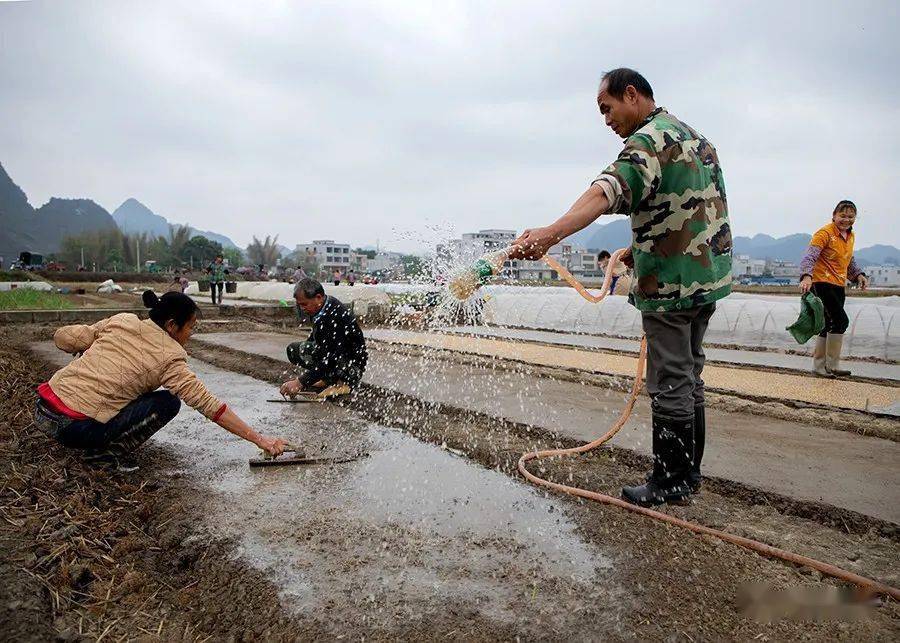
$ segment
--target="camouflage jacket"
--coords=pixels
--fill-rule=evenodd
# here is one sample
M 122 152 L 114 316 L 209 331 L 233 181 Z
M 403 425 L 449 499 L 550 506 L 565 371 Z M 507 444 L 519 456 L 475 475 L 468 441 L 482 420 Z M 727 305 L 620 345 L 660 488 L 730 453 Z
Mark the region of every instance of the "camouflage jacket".
M 731 292 L 732 245 L 723 175 L 715 148 L 697 132 L 659 107 L 626 140 L 623 152 L 598 178 L 613 177 L 618 197 L 610 211 L 630 214 L 635 278 L 630 300 L 640 311 L 667 311 L 687 309 L 704 305 L 725 297 Z

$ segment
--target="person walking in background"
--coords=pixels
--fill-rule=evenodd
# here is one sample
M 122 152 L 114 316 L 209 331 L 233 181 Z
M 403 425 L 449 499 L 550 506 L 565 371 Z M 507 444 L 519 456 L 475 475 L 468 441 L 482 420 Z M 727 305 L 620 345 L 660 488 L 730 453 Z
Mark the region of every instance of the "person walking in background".
M 54 333 L 54 342 L 60 350 L 80 356 L 58 371 L 37 389 L 39 398 L 35 410 L 35 423 L 39 429 L 66 447 L 88 451 L 90 455 L 109 460 L 125 470 L 133 451 L 176 416 L 182 400 L 228 431 L 255 444 L 273 456 L 281 455 L 287 444 L 282 440 L 262 435 L 241 420 L 227 405 L 212 394 L 189 368 L 184 347 L 193 331 L 197 316 L 197 305 L 191 298 L 181 293 L 170 292 L 158 297 L 151 289 L 143 293 L 143 302 L 149 309 L 149 319 L 142 320 L 132 313 L 120 313 L 91 325 L 71 325 L 60 328 Z
M 221 304 L 226 276 L 229 272 L 224 263 L 224 257 L 221 255 L 217 255 L 213 263 L 208 266 L 207 271 L 209 275 L 210 287 L 212 302 L 214 305 L 217 303 Z M 218 292 L 218 303 L 217 300 L 217 290 Z
M 653 469 L 644 484 L 622 488 L 623 499 L 644 506 L 680 501 L 701 489 L 700 466 L 705 444 L 705 402 L 702 372 L 705 361 L 703 338 L 718 301 L 732 291 L 732 243 L 723 174 L 715 148 L 704 136 L 655 104 L 653 91 L 647 80 L 633 69 L 619 68 L 605 74 L 598 91 L 597 104 L 608 126 L 625 141 L 621 154 L 592 183 L 563 216 L 549 226 L 527 230 L 514 242 L 516 250 L 508 258 L 538 260 L 555 244 L 588 225 L 604 213 L 629 214 L 633 240 L 624 260 L 634 265 L 634 284 L 629 300 L 641 313 L 648 353 L 646 386 L 651 399 Z
M 616 285 L 620 277 L 627 272 L 627 267 L 622 263 L 618 263 L 613 270 L 613 275 L 611 280 L 609 294 L 615 294 Z M 605 275 L 608 267 L 611 256 L 610 252 L 607 250 L 602 250 L 598 256 L 598 262 Z
M 297 266 L 292 276 L 292 280 L 295 284 L 307 278 L 307 274 L 301 266 Z
M 341 274 L 339 270 L 335 269 L 333 273 L 333 281 L 335 286 L 339 286 L 341 281 Z
M 838 377 L 851 376 L 851 371 L 840 368 L 840 361 L 844 334 L 849 324 L 849 319 L 844 309 L 847 281 L 857 284 L 864 291 L 868 286 L 868 277 L 855 262 L 853 255 L 855 237 L 853 227 L 857 214 L 857 208 L 851 200 L 841 200 L 834 209 L 831 222 L 817 231 L 813 236 L 807 251 L 800 264 L 801 277 L 799 286 L 802 294 L 811 291 L 823 302 L 825 317 L 825 327 L 817 338 L 813 353 L 813 373 L 822 377 Z
M 356 278 L 355 274 L 353 270 L 351 270 L 348 275 L 347 279 L 350 286 L 354 286 L 356 279 Z

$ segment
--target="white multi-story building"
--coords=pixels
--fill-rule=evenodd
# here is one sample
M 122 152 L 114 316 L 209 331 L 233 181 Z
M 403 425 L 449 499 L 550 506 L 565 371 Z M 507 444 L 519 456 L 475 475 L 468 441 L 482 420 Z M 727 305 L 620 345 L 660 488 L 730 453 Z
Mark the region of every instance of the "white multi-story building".
M 490 252 L 501 249 L 509 245 L 517 236 L 514 230 L 485 229 L 475 233 L 464 233 L 460 239 L 455 239 L 450 242 L 450 249 L 454 257 L 460 260 L 475 260 Z
M 882 266 L 869 266 L 863 269 L 866 274 L 869 278 L 871 287 L 896 287 L 900 286 L 900 266 L 892 265 L 886 265 Z
M 514 230 L 487 229 L 474 233 L 463 234 L 461 238 L 452 240 L 446 245 L 439 245 L 436 252 L 437 257 L 453 263 L 463 263 L 477 259 L 488 253 L 508 246 L 517 236 Z M 587 251 L 570 243 L 558 243 L 551 247 L 547 253 L 580 279 L 602 277 L 603 273 L 599 266 L 598 253 Z M 514 260 L 504 262 L 504 275 L 508 278 L 525 281 L 553 281 L 560 278 L 557 272 L 549 267 L 544 261 Z
M 558 275 L 556 271 L 551 269 L 543 260 L 531 261 L 533 260 L 512 260 L 508 269 L 511 277 L 518 280 L 525 281 L 549 281 L 558 279 Z
M 603 272 L 599 265 L 599 253 L 587 251 L 568 243 L 558 243 L 551 247 L 546 253 L 567 269 L 578 279 L 592 279 L 602 277 Z M 525 281 L 554 281 L 562 278 L 542 260 L 533 261 L 527 260 L 514 260 L 505 264 L 505 270 L 508 276 L 514 279 Z
M 435 256 L 439 265 L 452 270 L 457 264 L 463 264 L 474 261 L 491 252 L 502 249 L 510 245 L 517 236 L 514 230 L 487 229 L 472 233 L 465 233 L 458 239 L 452 239 L 448 244 L 439 244 L 436 249 Z M 510 278 L 518 278 L 517 271 L 517 262 L 505 261 L 504 266 L 504 274 Z
M 378 252 L 374 258 L 368 260 L 367 265 L 367 271 L 371 273 L 382 272 L 389 272 L 397 268 L 401 265 L 401 260 L 402 254 L 395 252 Z
M 604 273 L 599 263 L 599 253 L 582 250 L 577 250 L 571 254 L 569 269 L 575 277 L 587 279 L 602 277 Z
M 799 279 L 800 275 L 800 270 L 799 265 L 793 262 L 780 260 L 771 260 L 766 267 L 766 272 L 774 277 L 780 277 L 795 278 Z
M 559 262 L 562 266 L 566 268 L 578 279 L 589 279 L 602 277 L 604 273 L 599 264 L 599 253 L 590 251 L 567 243 L 559 243 L 549 249 L 548 254 Z M 560 278 L 553 270 L 554 279 Z
M 351 249 L 349 244 L 339 244 L 331 240 L 314 240 L 311 244 L 298 244 L 294 252 L 314 255 L 320 271 L 326 273 L 328 277 L 336 270 L 342 273 L 348 272 L 351 268 Z
M 350 269 L 354 271 L 358 274 L 363 274 L 368 272 L 368 256 L 365 254 L 351 252 L 350 256 L 351 258 L 350 265 Z
M 766 265 L 766 260 L 751 259 L 749 255 L 738 255 L 733 258 L 732 265 L 732 274 L 737 277 L 748 276 L 760 276 L 765 273 Z

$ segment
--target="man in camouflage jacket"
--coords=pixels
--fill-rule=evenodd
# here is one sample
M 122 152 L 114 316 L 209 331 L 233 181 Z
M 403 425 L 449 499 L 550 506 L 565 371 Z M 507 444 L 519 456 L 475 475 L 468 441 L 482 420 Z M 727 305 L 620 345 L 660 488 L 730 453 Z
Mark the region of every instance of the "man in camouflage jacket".
M 645 484 L 622 489 L 624 499 L 645 506 L 681 500 L 700 489 L 700 467 L 705 441 L 704 385 L 701 375 L 705 359 L 701 342 L 717 301 L 731 292 L 732 245 L 723 175 L 714 146 L 697 132 L 655 104 L 651 85 L 637 71 L 623 68 L 606 73 L 598 91 L 598 105 L 607 123 L 625 142 L 624 150 L 562 217 L 547 227 L 527 230 L 515 242 L 516 249 L 510 258 L 539 259 L 551 246 L 586 226 L 603 214 L 629 214 L 634 238 L 626 260 L 634 266 L 635 278 L 629 301 L 640 310 L 648 346 L 647 388 L 652 401 L 654 467 Z

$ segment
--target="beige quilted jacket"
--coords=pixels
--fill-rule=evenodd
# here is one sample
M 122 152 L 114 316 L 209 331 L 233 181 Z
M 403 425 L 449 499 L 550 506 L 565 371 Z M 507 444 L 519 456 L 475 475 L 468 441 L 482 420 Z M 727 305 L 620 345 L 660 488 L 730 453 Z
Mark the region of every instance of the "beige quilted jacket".
M 58 329 L 53 337 L 56 346 L 67 353 L 84 353 L 55 373 L 49 382 L 51 389 L 69 408 L 101 422 L 107 422 L 129 403 L 141 395 L 163 387 L 210 419 L 218 419 L 226 406 L 208 390 L 187 365 L 187 354 L 184 348 L 151 320 L 141 320 L 133 313 L 120 313 L 91 325 L 70 325 Z

